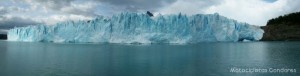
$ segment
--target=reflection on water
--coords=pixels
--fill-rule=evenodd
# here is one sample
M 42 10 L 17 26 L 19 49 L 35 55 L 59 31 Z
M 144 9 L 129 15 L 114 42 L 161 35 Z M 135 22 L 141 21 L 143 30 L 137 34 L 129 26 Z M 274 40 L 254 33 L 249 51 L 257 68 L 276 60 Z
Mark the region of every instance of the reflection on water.
M 181 45 L 165 44 L 139 45 L 109 44 L 66 44 L 44 43 L 14 42 L 0 41 L 0 45 L 1 49 L 0 54 L 0 75 L 3 76 L 85 76 L 89 75 L 96 76 L 204 76 L 230 76 L 253 75 L 267 75 L 271 76 L 276 75 L 294 75 L 299 74 L 298 72 L 292 73 L 240 73 L 230 72 L 230 68 L 284 68 L 299 69 L 300 67 L 298 60 L 300 56 L 300 42 L 245 42 L 233 43 L 229 42 L 213 43 L 205 43 Z

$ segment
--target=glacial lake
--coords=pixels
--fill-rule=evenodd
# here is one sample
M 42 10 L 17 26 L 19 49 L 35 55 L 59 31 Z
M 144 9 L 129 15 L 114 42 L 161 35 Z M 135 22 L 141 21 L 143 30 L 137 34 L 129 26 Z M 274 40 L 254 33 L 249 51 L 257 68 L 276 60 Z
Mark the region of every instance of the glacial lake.
M 255 76 L 259 75 L 264 76 L 295 76 L 300 75 L 300 42 L 216 42 L 192 44 L 105 44 L 83 43 L 52 43 L 30 42 L 22 42 L 0 41 L 0 76 Z

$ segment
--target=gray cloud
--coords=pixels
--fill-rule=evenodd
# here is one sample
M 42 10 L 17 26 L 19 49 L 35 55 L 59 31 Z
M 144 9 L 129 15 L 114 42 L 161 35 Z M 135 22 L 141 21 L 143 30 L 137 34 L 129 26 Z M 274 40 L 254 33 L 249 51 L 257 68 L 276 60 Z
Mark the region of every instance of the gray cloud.
M 0 16 L 5 14 L 8 13 L 8 10 L 3 7 L 0 7 Z
M 19 17 L 8 17 L 5 15 L 12 13 L 10 12 L 18 11 L 20 11 L 15 8 L 16 7 L 8 8 L 1 7 L 0 10 L 0 33 L 5 33 L 7 32 L 3 30 L 5 30 L 12 29 L 10 28 L 17 27 L 22 27 L 30 25 L 38 24 L 39 23 L 30 19 L 26 19 Z
M 292 12 L 299 12 L 300 10 L 299 6 L 300 8 L 300 0 L 289 0 L 287 1 L 288 5 L 288 8 L 286 8 L 286 12 L 289 12 L 287 13 Z
M 42 8 L 48 11 L 57 12 L 67 14 L 72 14 L 88 16 L 94 16 L 102 14 L 103 13 L 95 13 L 95 10 L 99 8 L 99 6 L 97 8 L 96 6 L 99 5 L 106 5 L 108 6 L 100 6 L 101 9 L 102 8 L 106 8 L 111 10 L 102 10 L 104 11 L 117 13 L 115 12 L 122 12 L 127 11 L 131 12 L 148 11 L 153 11 L 153 12 L 157 11 L 162 7 L 169 5 L 177 1 L 178 0 L 85 0 L 87 1 L 83 0 L 27 0 L 21 1 L 13 0 L 11 1 L 18 2 L 24 2 L 31 5 L 30 7 L 31 7 L 36 10 L 31 10 L 33 11 L 37 10 L 34 8 Z M 75 6 L 73 5 L 80 5 L 88 3 L 89 2 L 91 2 L 96 4 L 98 4 L 94 6 L 96 7 L 86 9 L 87 8 L 82 9 Z M 211 1 L 209 0 L 204 0 L 207 1 Z
M 176 14 L 180 12 L 186 14 L 191 15 L 195 14 L 204 13 L 206 9 L 210 8 L 208 7 L 216 6 L 222 3 L 225 0 L 177 0 L 177 1 L 172 4 L 171 4 L 168 6 L 163 7 L 159 9 L 158 13 L 165 14 Z
M 49 8 L 53 10 L 59 10 L 64 7 L 69 6 L 70 6 L 71 2 L 75 0 L 30 0 L 27 2 L 34 2 L 38 4 L 39 5 L 46 6 L 44 7 Z
M 3 16 L 1 18 L 0 16 L 1 21 L 0 19 L 0 28 L 3 29 L 10 29 L 14 27 L 22 27 L 30 25 L 32 25 L 41 24 L 37 22 L 30 19 L 26 19 L 18 17 L 16 17 L 8 18 Z
M 94 14 L 94 10 L 92 10 L 96 8 L 95 5 L 91 4 L 88 3 L 91 2 L 96 2 L 91 0 L 86 1 L 72 0 L 25 0 L 25 3 L 30 4 L 31 10 L 34 11 L 38 10 L 42 10 L 46 11 L 45 10 L 49 13 L 50 11 L 50 13 L 61 14 L 72 14 L 79 15 L 90 16 L 94 16 L 97 14 Z M 89 6 L 89 8 L 83 7 L 81 6 Z
M 96 0 L 98 1 L 110 4 L 111 5 L 113 5 L 128 11 L 132 11 L 135 12 L 141 10 L 145 10 L 156 11 L 157 9 L 162 7 L 166 5 L 174 3 L 174 2 L 178 0 Z
M 90 10 L 84 11 L 77 8 L 71 8 L 67 10 L 61 10 L 65 13 L 78 15 L 91 16 L 95 16 L 96 14 L 95 15 L 93 10 Z
M 126 11 L 137 12 L 142 10 L 143 11 L 149 10 L 150 11 L 156 11 L 160 8 L 167 5 L 171 4 L 177 1 L 178 0 L 94 0 L 80 1 L 79 2 L 84 2 L 82 3 L 89 2 L 93 2 L 97 4 L 108 4 L 108 5 L 113 7 L 119 11 Z M 83 11 L 81 10 L 83 9 L 75 8 L 70 10 L 64 11 L 66 10 L 62 10 L 66 7 L 72 7 L 72 3 L 76 3 L 76 1 L 78 2 L 78 0 L 31 0 L 26 0 L 27 3 L 39 6 L 44 7 L 47 9 L 57 11 L 61 11 L 65 13 L 78 14 L 85 15 L 92 14 L 93 10 Z
M 70 6 L 65 7 L 60 10 L 60 12 L 66 13 L 69 14 L 81 15 L 88 16 L 96 16 L 95 12 L 95 8 L 98 8 L 95 6 L 98 6 L 94 3 L 89 2 L 77 4 L 74 3 Z

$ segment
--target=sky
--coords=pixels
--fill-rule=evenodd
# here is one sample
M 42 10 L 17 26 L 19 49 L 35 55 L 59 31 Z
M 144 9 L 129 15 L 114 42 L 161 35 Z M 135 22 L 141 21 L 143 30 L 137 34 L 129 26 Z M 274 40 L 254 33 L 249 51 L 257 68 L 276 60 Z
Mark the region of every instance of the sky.
M 89 20 L 101 15 L 104 16 L 110 16 L 124 12 L 134 12 L 143 13 L 147 11 L 152 11 L 155 15 L 160 14 L 165 15 L 182 13 L 183 14 L 191 15 L 198 14 L 209 14 L 218 13 L 222 15 L 231 19 L 234 19 L 240 22 L 245 22 L 254 25 L 261 26 L 265 26 L 268 20 L 282 15 L 294 12 L 300 12 L 300 0 L 0 0 L 0 33 L 4 33 L 8 30 L 15 27 L 21 27 L 31 25 L 43 24 L 52 25 L 58 22 L 66 21 L 71 20 Z

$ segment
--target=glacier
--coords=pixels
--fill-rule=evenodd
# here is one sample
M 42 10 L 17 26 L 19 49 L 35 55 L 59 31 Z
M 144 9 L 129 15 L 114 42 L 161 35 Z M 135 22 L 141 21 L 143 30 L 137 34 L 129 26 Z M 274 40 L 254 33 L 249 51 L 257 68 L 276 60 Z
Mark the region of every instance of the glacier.
M 98 16 L 94 19 L 90 20 L 68 21 L 62 22 L 52 25 L 47 25 L 43 24 L 24 27 L 16 27 L 8 31 L 8 41 L 18 41 L 41 42 L 67 42 L 78 43 L 82 42 L 111 43 L 188 43 L 211 42 L 216 42 L 225 41 L 234 42 L 246 40 L 255 41 L 259 40 L 262 38 L 264 31 L 258 26 L 251 25 L 246 23 L 237 22 L 236 20 L 230 19 L 220 15 L 218 13 L 212 14 L 199 14 L 188 16 L 184 14 L 170 15 L 160 15 L 153 17 L 151 17 L 145 14 L 137 13 L 124 12 L 110 17 Z

